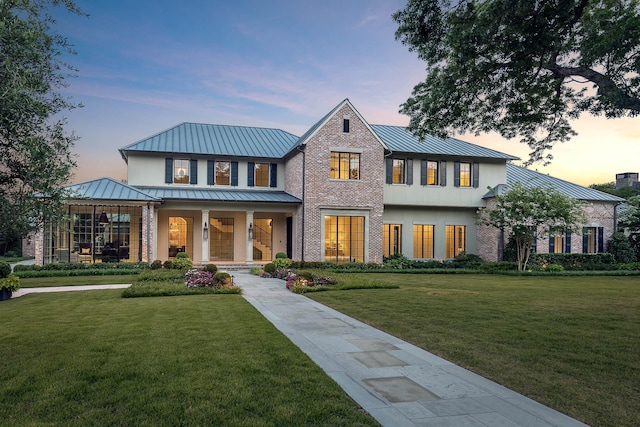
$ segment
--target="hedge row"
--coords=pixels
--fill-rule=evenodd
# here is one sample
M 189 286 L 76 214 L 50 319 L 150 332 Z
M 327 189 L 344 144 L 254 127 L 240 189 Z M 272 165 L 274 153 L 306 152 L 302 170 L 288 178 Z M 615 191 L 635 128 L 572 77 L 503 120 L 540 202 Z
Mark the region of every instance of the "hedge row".
M 14 272 L 33 271 L 58 271 L 81 270 L 101 270 L 105 269 L 114 270 L 120 269 L 133 270 L 141 270 L 149 268 L 148 264 L 144 262 L 116 262 L 112 263 L 96 263 L 92 264 L 76 263 L 53 263 L 42 265 L 25 265 L 19 264 L 14 267 Z

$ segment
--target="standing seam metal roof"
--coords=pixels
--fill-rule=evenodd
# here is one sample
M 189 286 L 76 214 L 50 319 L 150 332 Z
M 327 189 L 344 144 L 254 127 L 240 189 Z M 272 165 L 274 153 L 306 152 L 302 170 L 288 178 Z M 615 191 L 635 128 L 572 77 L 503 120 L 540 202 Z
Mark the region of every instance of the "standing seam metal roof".
M 619 203 L 625 201 L 622 198 L 597 190 L 585 187 L 557 178 L 518 166 L 508 163 L 507 166 L 507 187 L 518 182 L 526 187 L 541 186 L 549 186 L 555 188 L 568 196 L 579 200 L 592 201 L 615 202 Z M 503 186 L 498 188 L 498 192 L 505 191 L 508 189 Z
M 185 188 L 145 187 L 139 187 L 140 190 L 152 196 L 163 199 L 184 200 L 218 201 L 227 202 L 250 202 L 291 203 L 302 203 L 301 199 L 282 191 L 231 190 L 211 189 Z
M 453 138 L 448 138 L 444 140 L 440 138 L 429 136 L 422 142 L 410 132 L 407 128 L 399 126 L 379 125 L 371 125 L 372 128 L 391 151 L 399 152 L 453 156 L 517 160 L 520 158 L 514 156 L 463 141 Z
M 155 152 L 189 154 L 266 158 L 281 158 L 298 142 L 298 137 L 287 132 L 277 129 L 235 126 L 187 123 L 183 123 L 172 128 L 119 149 L 125 159 L 129 152 Z
M 70 193 L 69 198 L 74 199 L 114 200 L 119 201 L 159 201 L 161 200 L 148 194 L 138 189 L 117 181 L 110 178 L 101 178 L 94 180 L 71 185 L 65 187 Z

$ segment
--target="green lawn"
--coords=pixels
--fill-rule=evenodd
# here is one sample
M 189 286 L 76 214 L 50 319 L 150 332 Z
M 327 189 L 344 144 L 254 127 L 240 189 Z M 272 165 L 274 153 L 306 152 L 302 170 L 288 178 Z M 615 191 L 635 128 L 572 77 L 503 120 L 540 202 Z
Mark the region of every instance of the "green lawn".
M 214 425 L 237 426 L 313 425 L 377 425 L 318 367 L 239 295 L 207 295 L 149 298 L 121 298 L 121 290 L 28 295 L 0 303 L 0 360 L 4 361 L 0 374 L 0 418 L 2 425 Z
M 359 278 L 400 285 L 400 289 L 312 293 L 307 296 L 381 329 L 593 426 L 640 426 L 640 277 L 521 277 L 488 275 L 350 274 L 348 278 L 353 281 Z

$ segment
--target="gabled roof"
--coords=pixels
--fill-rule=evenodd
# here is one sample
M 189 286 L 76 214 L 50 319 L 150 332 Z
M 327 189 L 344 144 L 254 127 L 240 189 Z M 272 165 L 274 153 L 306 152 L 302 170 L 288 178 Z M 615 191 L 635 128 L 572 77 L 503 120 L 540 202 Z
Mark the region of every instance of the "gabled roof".
M 119 150 L 126 162 L 129 152 L 148 152 L 205 155 L 219 155 L 241 157 L 268 158 L 282 158 L 294 145 L 299 137 L 278 129 L 222 125 L 183 123 L 174 127 L 124 147 Z
M 483 198 L 490 198 L 497 194 L 501 194 L 508 190 L 510 186 L 516 183 L 521 183 L 524 187 L 544 186 L 548 186 L 556 189 L 568 196 L 575 199 L 589 201 L 594 201 L 618 203 L 624 202 L 624 199 L 601 191 L 585 187 L 557 178 L 508 163 L 506 164 L 507 183 L 498 185 L 493 191 L 486 194 Z
M 270 203 L 301 203 L 302 200 L 283 191 L 238 190 L 202 189 L 196 188 L 138 187 L 144 192 L 155 197 L 165 200 L 192 200 L 211 201 L 234 202 L 244 202 L 255 203 L 259 202 Z
M 448 138 L 445 140 L 432 136 L 427 136 L 424 141 L 421 141 L 410 132 L 407 128 L 399 126 L 379 125 L 371 125 L 372 129 L 376 132 L 385 145 L 393 152 L 413 153 L 439 155 L 469 157 L 493 159 L 517 160 L 520 158 L 453 138 Z
M 347 104 L 359 119 L 372 133 L 384 148 L 387 148 L 384 143 L 368 123 L 351 103 L 347 97 L 316 123 L 304 134 L 299 138 L 297 143 L 292 149 L 296 147 L 296 146 L 305 145 L 312 136 L 332 117 Z
M 65 187 L 70 193 L 70 199 L 88 199 L 99 200 L 122 201 L 141 201 L 145 202 L 160 201 L 159 199 L 128 185 L 110 178 L 102 178 L 71 185 Z

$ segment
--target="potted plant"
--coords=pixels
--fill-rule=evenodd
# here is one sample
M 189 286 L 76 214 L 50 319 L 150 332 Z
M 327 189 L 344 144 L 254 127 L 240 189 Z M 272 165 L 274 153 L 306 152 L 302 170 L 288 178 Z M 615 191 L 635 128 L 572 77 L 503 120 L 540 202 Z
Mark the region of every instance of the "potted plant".
M 12 293 L 16 291 L 20 288 L 19 277 L 11 273 L 9 276 L 0 280 L 0 301 L 8 300 L 12 297 Z

